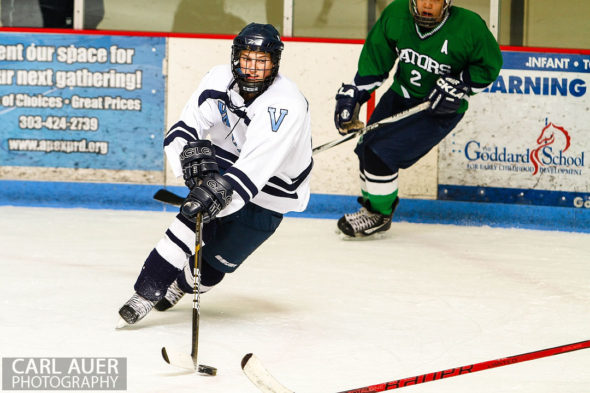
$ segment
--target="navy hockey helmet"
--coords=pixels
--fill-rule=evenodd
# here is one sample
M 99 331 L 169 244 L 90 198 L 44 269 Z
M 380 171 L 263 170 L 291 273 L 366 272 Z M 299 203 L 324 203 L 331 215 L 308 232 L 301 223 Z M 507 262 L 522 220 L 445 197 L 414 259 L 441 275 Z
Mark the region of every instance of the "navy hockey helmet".
M 276 28 L 270 24 L 250 23 L 240 31 L 240 33 L 233 39 L 231 62 L 233 76 L 236 80 L 241 93 L 252 94 L 258 95 L 267 89 L 273 82 L 278 73 L 281 55 L 284 45 Z M 249 80 L 248 75 L 244 73 L 240 66 L 240 57 L 243 50 L 265 52 L 270 54 L 272 65 L 272 70 L 270 75 L 262 80 Z
M 420 15 L 420 12 L 418 11 L 417 2 L 416 0 L 410 0 L 409 4 L 410 10 L 415 22 L 418 26 L 426 28 L 431 29 L 437 26 L 441 21 L 445 19 L 449 12 L 451 6 L 452 0 L 443 0 L 444 3 L 442 8 L 441 15 L 437 16 L 426 16 Z

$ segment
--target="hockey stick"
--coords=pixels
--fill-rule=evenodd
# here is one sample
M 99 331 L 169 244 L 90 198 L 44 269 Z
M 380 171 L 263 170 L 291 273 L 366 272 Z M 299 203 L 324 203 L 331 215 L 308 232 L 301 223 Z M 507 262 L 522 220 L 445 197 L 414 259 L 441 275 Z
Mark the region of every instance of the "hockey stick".
M 507 357 L 430 373 L 421 375 L 368 386 L 339 392 L 340 393 L 359 393 L 380 392 L 452 377 L 475 372 L 537 359 L 583 349 L 590 347 L 590 340 L 580 342 Z M 242 368 L 247 377 L 264 393 L 294 393 L 285 388 L 267 371 L 259 360 L 252 354 L 246 354 L 242 360 Z
M 382 125 L 396 122 L 406 118 L 429 108 L 431 103 L 425 102 L 420 104 L 383 120 L 379 121 L 354 132 L 348 134 L 340 138 L 316 147 L 312 149 L 312 154 L 316 154 L 334 147 L 374 129 Z M 161 202 L 177 206 L 180 206 L 184 200 L 182 197 L 165 189 L 160 189 L 154 194 L 153 198 Z
M 202 213 L 198 213 L 196 217 L 195 260 L 193 271 L 194 278 L 193 285 L 194 298 L 193 299 L 192 324 L 192 348 L 190 356 L 180 353 L 172 353 L 168 351 L 163 346 L 161 351 L 164 359 L 167 363 L 178 367 L 197 371 L 204 374 L 215 376 L 218 370 L 214 367 L 203 365 L 199 365 L 197 361 L 198 349 L 199 324 L 200 308 L 200 278 L 202 262 L 202 238 L 203 222 Z
M 166 189 L 161 188 L 163 189 L 159 189 L 154 195 L 153 198 L 158 201 L 168 204 L 176 206 L 180 206 L 183 202 L 184 200 L 185 199 L 180 196 Z
M 286 388 L 273 377 L 262 364 L 260 360 L 253 354 L 249 353 L 242 358 L 241 365 L 242 370 L 255 386 L 264 393 L 294 393 L 294 392 Z
M 358 136 L 360 136 L 383 125 L 397 122 L 427 109 L 430 108 L 430 102 L 427 101 L 420 104 L 377 122 L 369 125 L 359 130 L 350 133 L 340 138 L 316 147 L 312 149 L 312 153 L 315 154 L 324 151 L 341 144 Z

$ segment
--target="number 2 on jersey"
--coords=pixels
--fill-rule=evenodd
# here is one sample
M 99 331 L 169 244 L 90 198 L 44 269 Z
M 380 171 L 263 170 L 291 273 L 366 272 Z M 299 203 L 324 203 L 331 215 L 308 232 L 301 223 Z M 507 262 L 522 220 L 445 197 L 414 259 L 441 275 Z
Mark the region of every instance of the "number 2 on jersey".
M 416 70 L 412 70 L 411 72 L 412 76 L 410 79 L 410 82 L 416 86 L 421 86 L 421 84 L 419 81 L 421 80 L 421 76 L 420 72 Z

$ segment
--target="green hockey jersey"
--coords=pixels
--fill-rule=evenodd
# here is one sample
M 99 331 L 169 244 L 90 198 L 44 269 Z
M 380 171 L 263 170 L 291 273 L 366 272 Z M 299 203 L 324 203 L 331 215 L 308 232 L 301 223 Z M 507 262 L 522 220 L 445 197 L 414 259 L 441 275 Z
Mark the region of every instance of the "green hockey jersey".
M 433 88 L 437 79 L 443 75 L 450 75 L 462 80 L 469 85 L 474 93 L 480 91 L 494 81 L 499 74 L 502 64 L 502 57 L 498 44 L 481 17 L 474 12 L 455 6 L 451 7 L 447 16 L 437 27 L 431 30 L 422 29 L 415 24 L 409 9 L 409 0 L 395 0 L 386 8 L 369 33 L 360 55 L 355 83 L 361 89 L 372 91 L 385 80 L 398 58 L 399 60 L 392 88 L 396 93 L 407 98 L 425 98 Z M 468 108 L 465 101 L 458 112 L 463 112 Z

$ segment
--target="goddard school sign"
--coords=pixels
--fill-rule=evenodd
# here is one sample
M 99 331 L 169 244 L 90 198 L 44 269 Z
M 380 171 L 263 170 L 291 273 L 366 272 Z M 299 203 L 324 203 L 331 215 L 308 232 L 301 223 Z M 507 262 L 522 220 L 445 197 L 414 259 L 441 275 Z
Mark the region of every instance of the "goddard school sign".
M 77 390 L 127 390 L 127 369 L 126 358 L 54 358 L 33 357 L 29 358 L 2 358 L 2 390 Z
M 590 91 L 590 51 L 572 51 L 568 53 L 547 53 L 509 50 L 503 52 L 504 64 L 499 76 L 485 91 L 471 98 L 468 112 L 455 130 L 444 140 L 439 149 L 439 184 L 438 197 L 442 199 L 547 205 L 577 208 L 587 208 L 590 197 L 590 140 L 587 136 L 590 113 L 587 108 Z

